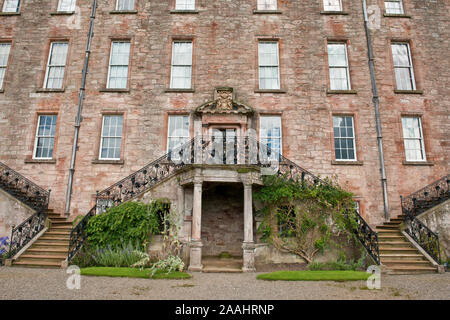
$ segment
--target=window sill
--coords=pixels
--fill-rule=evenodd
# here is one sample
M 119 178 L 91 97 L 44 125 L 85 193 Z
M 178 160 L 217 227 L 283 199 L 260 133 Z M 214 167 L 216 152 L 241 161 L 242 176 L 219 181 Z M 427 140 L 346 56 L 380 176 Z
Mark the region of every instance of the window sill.
M 394 93 L 397 94 L 423 94 L 423 90 L 394 90 Z
M 278 89 L 257 89 L 253 92 L 258 93 L 286 93 L 286 90 Z
M 136 14 L 139 12 L 136 10 L 114 10 L 109 12 L 111 14 Z
M 320 14 L 323 15 L 349 15 L 349 13 L 345 11 L 321 11 Z
M 338 94 L 357 94 L 357 91 L 355 90 L 327 90 L 327 94 L 329 95 Z
M 191 88 L 192 89 L 185 88 L 187 89 L 179 88 L 180 89 L 172 88 L 166 88 L 164 92 L 168 93 L 172 92 L 177 93 L 191 93 L 195 92 L 195 89 Z
M 278 10 L 253 10 L 253 14 L 282 14 L 282 11 Z
M 59 11 L 55 12 L 51 12 L 50 14 L 51 16 L 58 15 L 71 15 L 75 13 L 75 11 Z
M 46 88 L 40 88 L 35 91 L 38 93 L 60 93 L 65 92 L 65 89 L 63 88 L 58 89 Z
M 197 10 L 172 10 L 171 9 L 170 14 L 199 14 L 199 11 Z
M 17 16 L 22 14 L 19 12 L 0 12 L 0 16 Z
M 104 89 L 100 89 L 99 92 L 104 92 L 121 93 L 129 93 L 130 91 L 130 89 L 126 88 L 127 89 L 113 88 L 102 88 Z
M 403 160 L 403 165 L 420 166 L 434 166 L 434 162 L 428 161 L 409 161 Z
M 389 14 L 385 13 L 384 16 L 385 17 L 401 18 L 411 18 L 411 16 L 410 15 L 402 14 Z
M 92 159 L 92 164 L 107 164 L 118 165 L 122 165 L 124 164 L 124 160 L 110 160 L 94 159 L 93 161 Z
M 54 164 L 56 163 L 56 159 L 35 159 L 29 158 L 24 160 L 24 163 L 39 163 L 50 164 Z
M 333 165 L 354 165 L 361 166 L 363 165 L 363 161 L 344 161 L 332 160 L 331 163 Z

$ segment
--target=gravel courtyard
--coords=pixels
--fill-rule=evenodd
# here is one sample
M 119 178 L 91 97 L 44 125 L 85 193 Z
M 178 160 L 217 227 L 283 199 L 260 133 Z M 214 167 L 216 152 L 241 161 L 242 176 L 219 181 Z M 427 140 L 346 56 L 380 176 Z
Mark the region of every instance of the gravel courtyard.
M 55 269 L 36 269 L 0 267 L 0 299 L 102 299 L 217 299 L 221 300 L 244 299 L 256 300 L 277 299 L 371 299 L 450 299 L 450 273 L 440 274 L 381 276 L 381 290 L 368 290 L 364 281 L 346 282 L 300 282 L 266 281 L 256 280 L 256 274 L 230 274 L 194 273 L 192 278 L 187 280 L 156 280 L 81 276 L 81 288 L 77 290 L 69 290 L 66 286 L 66 282 L 69 276 L 65 270 Z

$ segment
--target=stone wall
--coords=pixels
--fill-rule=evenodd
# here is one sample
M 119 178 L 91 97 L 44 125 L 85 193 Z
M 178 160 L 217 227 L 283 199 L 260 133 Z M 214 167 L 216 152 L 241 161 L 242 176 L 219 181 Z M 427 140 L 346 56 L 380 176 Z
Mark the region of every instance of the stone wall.
M 203 245 L 202 256 L 211 256 L 218 255 L 223 252 L 228 252 L 234 256 L 242 256 L 242 246 L 244 239 L 244 203 L 243 188 L 241 184 L 223 184 L 219 185 L 211 184 L 205 184 L 202 199 L 202 241 Z
M 34 213 L 34 210 L 25 205 L 1 189 L 0 190 L 0 238 L 5 236 L 10 237 L 11 235 L 12 225 L 17 226 Z
M 174 1 L 137 1 L 137 14 L 113 14 L 114 0 L 99 0 L 91 56 L 74 177 L 71 215 L 86 214 L 93 204 L 96 190 L 102 190 L 162 155 L 166 152 L 167 119 L 169 114 L 191 114 L 196 107 L 212 99 L 215 86 L 234 87 L 238 99 L 256 110 L 252 126 L 257 129 L 259 114 L 278 114 L 282 116 L 283 134 L 283 154 L 311 172 L 323 176 L 338 175 L 340 184 L 347 185 L 360 201 L 362 214 L 372 224 L 381 223 L 384 218 L 375 122 L 361 4 L 361 0 L 345 0 L 343 15 L 322 15 L 322 1 L 278 0 L 279 14 L 254 14 L 257 0 L 197 1 L 198 13 L 186 14 L 171 13 Z M 64 210 L 74 131 L 74 124 L 89 22 L 91 0 L 78 0 L 74 15 L 50 15 L 56 9 L 57 1 L 26 0 L 21 2 L 20 15 L 2 16 L 0 20 L 0 39 L 13 42 L 0 102 L 0 160 L 52 192 L 50 207 L 59 212 Z M 450 90 L 450 61 L 445 55 L 450 45 L 450 3 L 445 1 L 404 0 L 406 17 L 384 17 L 383 0 L 367 0 L 368 5 L 380 8 L 380 26 L 372 30 L 387 175 L 389 201 L 392 217 L 400 213 L 399 194 L 406 195 L 439 178 L 448 171 L 450 140 L 449 102 Z M 277 39 L 280 45 L 281 92 L 257 92 L 258 73 L 257 46 L 259 39 Z M 170 80 L 171 44 L 174 39 L 193 39 L 194 45 L 192 92 L 177 92 L 167 90 Z M 328 94 L 327 40 L 347 41 L 352 94 Z M 352 114 L 355 118 L 357 153 L 359 162 L 355 165 L 333 162 L 332 114 Z M 419 93 L 414 94 L 396 93 L 392 58 L 389 45 L 392 40 L 410 41 Z M 113 92 L 106 90 L 110 44 L 112 39 L 130 39 L 131 53 L 128 90 Z M 98 161 L 102 114 L 124 114 L 124 123 L 121 161 L 114 162 Z M 41 90 L 51 40 L 68 40 L 70 44 L 63 91 L 48 92 Z M 427 159 L 427 163 L 405 163 L 400 116 L 406 114 L 421 115 Z M 32 157 L 38 114 L 51 113 L 58 115 L 53 160 L 36 162 Z
M 440 257 L 443 259 L 445 258 L 450 259 L 450 200 L 447 201 L 425 212 L 418 216 L 418 219 L 423 222 L 426 226 L 434 232 L 439 232 L 439 237 L 441 249 L 441 253 L 444 253 L 445 256 Z

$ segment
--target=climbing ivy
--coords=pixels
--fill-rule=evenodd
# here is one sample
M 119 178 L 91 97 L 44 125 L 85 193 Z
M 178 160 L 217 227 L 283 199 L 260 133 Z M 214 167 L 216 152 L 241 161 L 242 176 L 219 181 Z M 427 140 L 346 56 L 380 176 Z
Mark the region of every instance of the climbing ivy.
M 163 200 L 156 200 L 149 204 L 137 202 L 127 202 L 115 207 L 111 208 L 104 213 L 96 216 L 90 219 L 86 228 L 87 239 L 89 247 L 94 247 L 102 248 L 109 247 L 114 248 L 121 247 L 123 243 L 137 243 L 140 249 L 144 249 L 147 245 L 150 239 L 150 235 L 161 234 L 164 230 L 164 216 L 168 209 L 170 204 Z
M 354 238 L 353 231 L 355 226 L 353 194 L 343 189 L 337 184 L 336 180 L 326 179 L 313 184 L 307 184 L 303 182 L 286 178 L 286 176 L 272 176 L 263 176 L 264 186 L 254 194 L 255 199 L 259 200 L 265 205 L 261 212 L 264 218 L 260 228 L 263 234 L 263 238 L 281 250 L 296 254 L 309 263 L 312 262 L 316 253 L 322 252 L 334 242 L 333 236 L 346 235 L 349 240 Z

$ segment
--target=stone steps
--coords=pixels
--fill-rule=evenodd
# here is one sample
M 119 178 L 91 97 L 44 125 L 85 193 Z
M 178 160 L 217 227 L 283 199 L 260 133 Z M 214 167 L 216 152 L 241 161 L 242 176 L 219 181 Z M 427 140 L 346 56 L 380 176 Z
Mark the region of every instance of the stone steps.
M 67 257 L 69 246 L 70 233 L 72 229 L 72 223 L 62 216 L 55 213 L 50 209 L 48 212 L 48 217 L 51 221 L 51 227 L 38 239 L 16 260 L 12 262 L 12 266 L 39 268 L 60 268 L 62 263 Z

